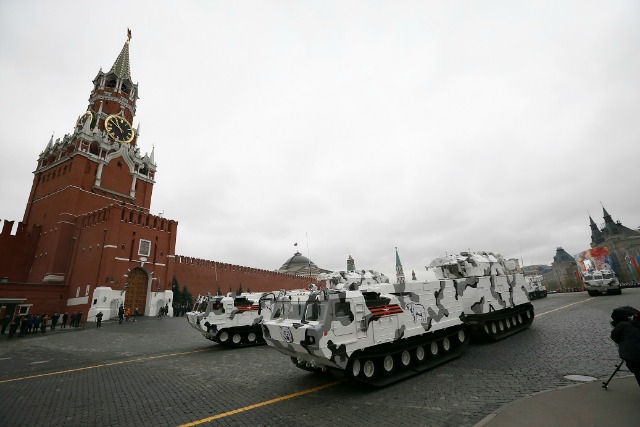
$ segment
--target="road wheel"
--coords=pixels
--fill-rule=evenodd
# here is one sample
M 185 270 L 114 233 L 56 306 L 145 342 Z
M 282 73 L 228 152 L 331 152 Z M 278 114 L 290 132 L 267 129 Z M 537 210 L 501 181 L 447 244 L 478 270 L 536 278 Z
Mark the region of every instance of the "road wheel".
M 523 320 L 521 314 L 518 314 L 517 317 L 518 324 L 522 324 L 523 322 Z
M 489 328 L 487 324 L 484 324 L 484 330 L 486 334 L 489 334 Z
M 445 337 L 442 341 L 442 347 L 445 352 L 446 352 L 450 351 L 451 347 L 451 344 L 449 339 Z
M 503 332 L 505 328 L 504 323 L 501 319 L 500 321 L 499 319 L 498 324 L 500 332 Z
M 400 358 L 401 364 L 406 367 L 407 366 L 410 364 L 411 360 L 410 352 L 406 350 L 402 352 Z
M 462 343 L 465 341 L 466 337 L 465 331 L 464 330 L 460 330 L 457 335 L 458 336 L 458 340 Z
M 255 333 L 252 332 L 248 334 L 247 339 L 250 343 L 254 343 L 256 341 L 257 337 Z
M 242 338 L 240 334 L 234 334 L 232 340 L 234 344 L 239 344 L 241 342 Z
M 359 359 L 357 357 L 353 362 L 353 363 L 351 367 L 351 373 L 354 378 L 358 376 L 360 374 L 361 368 L 361 363 Z
M 388 373 L 392 371 L 394 366 L 394 361 L 392 356 L 390 355 L 386 355 L 383 361 L 383 367 L 386 373 L 387 372 Z
M 432 357 L 434 357 L 438 355 L 439 349 L 437 344 L 435 341 L 431 343 L 430 348 L 430 353 Z
M 509 318 L 506 318 L 505 321 L 505 325 L 508 330 L 511 326 L 511 322 Z
M 494 335 L 498 334 L 497 333 L 497 327 L 495 322 L 491 322 L 490 325 L 491 333 Z
M 421 362 L 425 359 L 425 352 L 423 347 L 422 346 L 418 346 L 415 350 L 416 361 Z
M 363 369 L 363 373 L 365 377 L 369 379 L 373 377 L 375 374 L 375 366 L 374 362 L 370 359 L 364 363 Z
M 219 334 L 219 338 L 220 342 L 226 342 L 228 340 L 229 336 L 229 334 L 225 331 L 224 331 Z

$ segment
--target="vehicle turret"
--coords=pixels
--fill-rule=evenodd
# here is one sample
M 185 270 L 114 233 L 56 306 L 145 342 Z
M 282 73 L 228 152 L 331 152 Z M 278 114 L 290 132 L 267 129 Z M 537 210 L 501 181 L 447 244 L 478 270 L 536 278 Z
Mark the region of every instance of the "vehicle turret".
M 505 260 L 500 254 L 491 252 L 462 252 L 456 255 L 447 255 L 434 259 L 427 268 L 438 280 L 452 282 L 456 290 L 456 300 L 461 299 L 464 309 L 464 320 L 471 328 L 474 338 L 481 339 L 498 340 L 529 327 L 534 317 L 533 307 L 529 300 L 525 279 L 519 268 L 517 260 Z

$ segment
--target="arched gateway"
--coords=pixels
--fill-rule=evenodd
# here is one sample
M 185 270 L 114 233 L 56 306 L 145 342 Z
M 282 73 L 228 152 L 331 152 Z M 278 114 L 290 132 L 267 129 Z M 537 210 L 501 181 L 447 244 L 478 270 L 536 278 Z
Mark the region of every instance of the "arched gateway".
M 146 304 L 149 276 L 145 270 L 141 268 L 133 268 L 128 275 L 128 285 L 124 303 L 125 309 L 130 309 L 132 314 L 136 308 L 140 309 L 138 313 L 143 314 L 145 310 Z

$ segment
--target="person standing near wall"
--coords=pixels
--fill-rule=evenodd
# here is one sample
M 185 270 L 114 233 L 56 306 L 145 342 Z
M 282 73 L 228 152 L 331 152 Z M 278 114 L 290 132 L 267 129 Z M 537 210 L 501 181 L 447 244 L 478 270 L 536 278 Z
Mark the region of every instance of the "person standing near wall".
M 55 312 L 51 319 L 51 329 L 52 331 L 55 330 L 55 329 L 60 317 L 60 314 L 57 312 Z
M 1 334 L 5 334 L 5 331 L 7 327 L 11 322 L 11 317 L 9 313 L 6 313 L 2 320 L 2 325 Z
M 99 312 L 96 316 L 96 324 L 97 328 L 100 328 L 101 326 L 101 322 L 103 317 L 103 313 L 101 312 Z
M 9 330 L 8 339 L 12 339 L 13 336 L 21 324 L 22 316 L 16 316 L 10 324 L 9 326 Z
M 41 318 L 41 324 L 40 329 L 42 333 L 45 333 L 46 331 L 47 325 L 49 318 L 48 313 L 45 313 Z

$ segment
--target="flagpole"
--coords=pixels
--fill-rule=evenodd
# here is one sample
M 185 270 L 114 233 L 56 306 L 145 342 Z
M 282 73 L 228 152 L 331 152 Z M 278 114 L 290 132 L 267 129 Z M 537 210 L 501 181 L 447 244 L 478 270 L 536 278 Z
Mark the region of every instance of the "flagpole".
M 309 272 L 310 279 L 312 278 L 311 269 L 311 264 L 309 247 L 308 234 L 306 231 L 305 235 L 306 235 L 307 253 L 308 262 Z

